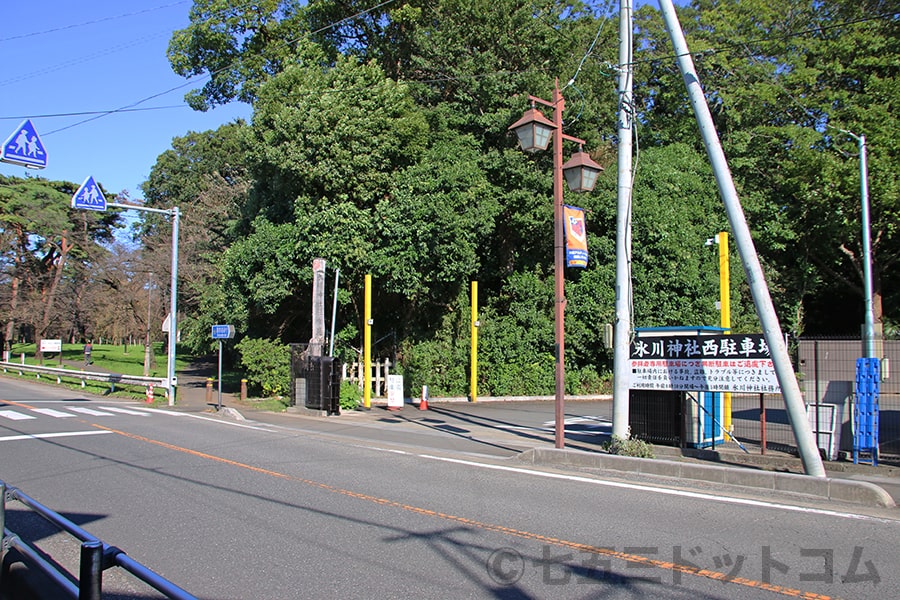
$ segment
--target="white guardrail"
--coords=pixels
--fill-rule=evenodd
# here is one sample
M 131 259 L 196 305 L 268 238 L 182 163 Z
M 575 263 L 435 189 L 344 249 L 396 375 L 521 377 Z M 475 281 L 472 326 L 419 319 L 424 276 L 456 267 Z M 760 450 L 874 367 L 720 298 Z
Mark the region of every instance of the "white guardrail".
M 4 373 L 15 372 L 22 376 L 26 373 L 34 373 L 38 379 L 43 375 L 49 377 L 55 377 L 58 384 L 62 382 L 62 377 L 80 379 L 83 388 L 86 380 L 97 381 L 109 383 L 111 391 L 115 391 L 115 384 L 143 386 L 148 388 L 152 386 L 165 389 L 167 397 L 169 392 L 167 378 L 149 377 L 112 373 L 93 372 L 73 369 L 47 367 L 0 361 L 0 368 Z

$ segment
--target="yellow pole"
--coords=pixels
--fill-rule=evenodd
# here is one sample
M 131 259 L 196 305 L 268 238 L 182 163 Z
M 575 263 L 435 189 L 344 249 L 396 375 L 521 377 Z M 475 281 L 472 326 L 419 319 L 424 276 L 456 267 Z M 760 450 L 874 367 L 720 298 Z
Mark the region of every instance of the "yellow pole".
M 720 318 L 721 327 L 726 331 L 723 333 L 730 333 L 730 269 L 728 243 L 728 232 L 720 232 L 718 235 L 719 257 L 720 292 Z M 723 424 L 726 430 L 730 433 L 732 430 L 732 396 L 730 392 L 725 392 L 723 397 L 724 409 L 724 415 Z
M 371 408 L 371 328 L 372 324 L 371 309 L 371 289 L 372 283 L 371 274 L 365 274 L 364 304 L 364 322 L 363 364 L 364 374 L 363 404 L 366 409 Z
M 478 341 L 478 301 L 477 297 L 478 289 L 478 285 L 477 281 L 471 281 L 471 347 L 470 378 L 471 402 L 477 402 L 477 363 Z

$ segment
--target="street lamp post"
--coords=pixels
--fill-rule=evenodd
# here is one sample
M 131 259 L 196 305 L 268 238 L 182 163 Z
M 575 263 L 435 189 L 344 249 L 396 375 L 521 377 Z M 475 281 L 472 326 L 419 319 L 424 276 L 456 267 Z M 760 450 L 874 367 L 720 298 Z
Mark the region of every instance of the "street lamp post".
M 565 244 L 563 214 L 563 190 L 562 185 L 564 176 L 573 191 L 582 192 L 592 191 L 602 167 L 591 159 L 581 148 L 585 141 L 563 133 L 562 114 L 565 108 L 565 101 L 556 79 L 551 102 L 531 95 L 532 107 L 526 111 L 521 119 L 508 128 L 516 132 L 521 148 L 527 152 L 546 151 L 552 137 L 553 149 L 554 232 L 555 322 L 555 447 L 564 448 L 564 393 L 565 389 L 564 366 L 564 311 L 566 302 L 564 292 Z M 579 151 L 564 165 L 562 158 L 563 140 L 579 143 Z M 535 102 L 553 108 L 553 121 L 548 120 L 535 106 Z
M 865 135 L 858 135 L 845 130 L 840 130 L 856 140 L 858 144 L 860 160 L 861 219 L 862 223 L 862 236 L 865 314 L 864 319 L 864 340 L 865 358 L 876 358 L 875 339 L 872 262 L 871 255 L 871 240 L 870 207 L 868 186 L 867 148 Z

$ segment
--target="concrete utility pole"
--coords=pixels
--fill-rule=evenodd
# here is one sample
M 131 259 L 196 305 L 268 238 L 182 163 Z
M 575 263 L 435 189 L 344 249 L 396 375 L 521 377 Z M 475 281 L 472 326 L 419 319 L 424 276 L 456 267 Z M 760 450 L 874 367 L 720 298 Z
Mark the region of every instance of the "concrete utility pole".
M 631 238 L 633 110 L 632 95 L 633 81 L 632 0 L 621 0 L 620 7 L 619 92 L 619 99 L 617 197 L 616 278 L 615 297 L 613 405 L 613 435 L 623 439 L 628 438 L 630 377 L 629 368 L 629 350 L 631 338 Z
M 686 85 L 689 97 L 714 173 L 719 191 L 724 203 L 735 240 L 747 277 L 754 302 L 772 358 L 800 455 L 806 474 L 816 477 L 826 477 L 825 470 L 806 416 L 802 396 L 794 374 L 783 335 L 733 181 L 681 27 L 671 0 L 659 0 L 666 27 L 674 47 L 679 67 Z

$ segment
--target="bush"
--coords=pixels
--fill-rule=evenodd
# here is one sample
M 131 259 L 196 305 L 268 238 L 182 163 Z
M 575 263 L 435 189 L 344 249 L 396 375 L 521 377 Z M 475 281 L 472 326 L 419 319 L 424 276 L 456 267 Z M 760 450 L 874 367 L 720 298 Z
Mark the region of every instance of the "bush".
M 603 443 L 602 446 L 604 450 L 611 454 L 642 458 L 654 458 L 652 447 L 648 442 L 635 438 L 630 438 L 624 439 L 614 435 L 611 440 Z
M 245 338 L 235 346 L 240 355 L 240 363 L 247 375 L 248 384 L 252 393 L 261 393 L 265 396 L 282 396 L 289 392 L 290 378 L 290 351 L 289 346 L 273 340 L 256 338 Z
M 350 381 L 342 381 L 340 388 L 340 408 L 343 410 L 356 410 L 361 403 L 362 393 L 358 385 Z

